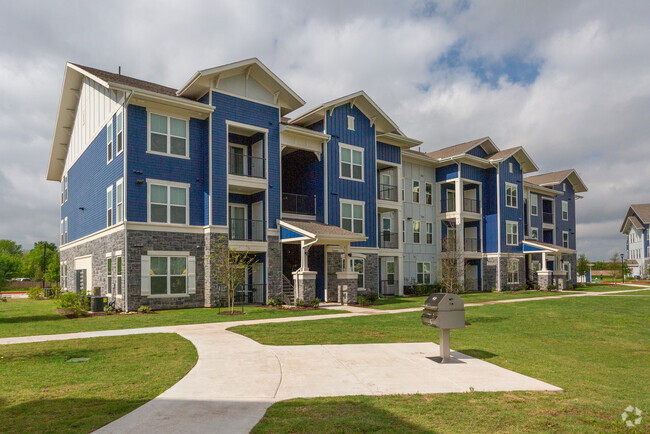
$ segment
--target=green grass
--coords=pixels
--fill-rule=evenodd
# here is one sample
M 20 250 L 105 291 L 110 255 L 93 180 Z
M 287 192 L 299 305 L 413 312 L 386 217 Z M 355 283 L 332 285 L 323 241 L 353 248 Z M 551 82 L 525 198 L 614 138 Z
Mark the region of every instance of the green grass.
M 467 354 L 564 388 L 560 394 L 524 392 L 368 397 L 346 397 L 288 401 L 275 404 L 256 428 L 257 432 L 357 431 L 374 430 L 380 431 L 519 432 L 557 431 L 571 432 L 624 430 L 620 416 L 625 407 L 633 405 L 645 411 L 650 408 L 650 396 L 646 393 L 650 378 L 650 300 L 644 298 L 607 296 L 554 299 L 523 303 L 491 305 L 467 308 L 467 320 L 473 325 L 451 333 L 452 348 Z M 437 330 L 420 325 L 419 312 L 369 317 L 365 316 L 284 324 L 237 326 L 230 329 L 266 344 L 276 345 L 438 341 Z M 644 421 L 643 429 L 648 429 L 648 421 Z
M 465 303 L 470 303 L 492 301 L 513 299 L 537 297 L 541 297 L 565 295 L 562 293 L 543 291 L 505 291 L 503 292 L 482 292 L 463 294 L 461 296 Z M 375 305 L 367 307 L 385 310 L 409 308 L 421 306 L 427 298 L 427 296 L 417 297 L 404 297 L 397 296 L 375 301 Z
M 134 336 L 107 337 L 0 346 L 0 410 L 3 432 L 90 432 L 124 415 L 152 399 L 181 379 L 195 364 L 198 358 L 196 350 L 189 341 L 175 334 L 150 334 Z M 73 357 L 90 357 L 86 362 L 71 363 L 65 361 Z
M 153 314 L 145 315 L 115 315 L 69 319 L 55 311 L 56 305 L 54 301 L 50 300 L 11 299 L 4 303 L 0 303 L 0 337 L 10 337 L 106 330 L 205 323 L 248 320 L 337 313 L 342 312 L 331 310 L 293 311 L 267 308 L 263 307 L 245 307 L 245 315 L 219 315 L 217 309 L 204 308 L 167 310 L 157 311 Z
M 590 285 L 583 288 L 579 288 L 579 291 L 592 292 L 599 292 L 618 291 L 634 289 L 642 289 L 638 286 L 624 285 L 618 284 L 616 285 Z

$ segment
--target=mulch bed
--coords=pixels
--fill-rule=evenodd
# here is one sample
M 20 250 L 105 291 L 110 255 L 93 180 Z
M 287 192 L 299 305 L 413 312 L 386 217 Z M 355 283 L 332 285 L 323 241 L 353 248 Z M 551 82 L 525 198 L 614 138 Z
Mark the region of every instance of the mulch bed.
M 270 309 L 280 310 L 301 311 L 309 311 L 316 310 L 319 308 L 315 308 L 310 306 L 306 306 L 300 307 L 283 305 L 281 306 L 264 306 L 265 308 Z

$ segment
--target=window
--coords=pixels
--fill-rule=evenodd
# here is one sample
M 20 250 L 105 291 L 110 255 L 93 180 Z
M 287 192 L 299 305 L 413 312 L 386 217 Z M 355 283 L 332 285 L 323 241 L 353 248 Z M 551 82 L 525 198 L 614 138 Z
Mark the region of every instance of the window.
M 112 261 L 112 257 L 107 254 L 107 293 L 112 295 L 113 291 L 113 282 Z
M 536 216 L 538 215 L 538 198 L 537 194 L 532 194 L 531 192 L 530 198 L 530 202 L 531 204 L 530 209 L 531 215 Z
M 416 262 L 416 268 L 417 284 L 429 284 L 431 275 L 431 266 L 429 262 Z
M 64 190 L 65 196 L 64 201 L 67 202 L 68 198 L 68 178 L 67 174 L 64 178 Z
M 508 164 L 509 169 L 509 173 L 513 173 L 513 164 L 514 163 L 510 162 Z
M 62 179 L 61 184 L 60 204 L 63 205 L 65 201 L 64 198 L 64 188 L 65 184 L 64 183 L 64 179 Z
M 509 207 L 517 208 L 517 185 L 509 183 L 506 183 L 506 206 Z
M 518 245 L 518 222 L 508 221 L 506 223 L 506 245 L 513 246 Z
M 123 205 L 123 180 L 121 179 L 116 182 L 116 223 L 122 223 L 124 218 Z
M 151 266 L 150 270 L 151 280 L 151 294 L 155 295 L 174 294 L 182 294 L 187 293 L 187 257 L 182 256 L 162 257 L 154 257 L 151 257 Z
M 149 143 L 149 150 L 150 152 L 174 156 L 188 157 L 187 146 L 187 121 L 185 120 L 151 113 L 149 129 L 150 130 Z
M 508 262 L 507 273 L 507 280 L 508 284 L 517 284 L 519 281 L 519 265 L 518 261 L 510 261 Z
M 63 218 L 60 222 L 60 245 L 62 245 L 65 243 L 64 232 L 64 221 Z
M 341 144 L 340 147 L 340 177 L 344 179 L 363 181 L 363 149 Z
M 189 218 L 188 198 L 189 186 L 178 184 L 166 184 L 151 183 L 149 186 L 149 222 L 159 223 L 188 224 Z
M 426 225 L 426 243 L 428 244 L 432 244 L 433 242 L 433 223 L 429 222 L 427 222 Z
M 406 200 L 405 199 L 405 180 L 406 179 L 402 178 L 402 186 L 401 193 L 402 201 Z
M 113 159 L 113 124 L 111 119 L 107 125 L 107 164 L 111 162 Z
M 531 228 L 531 239 L 535 240 L 539 240 L 538 229 L 536 228 Z
M 563 271 L 567 272 L 568 277 L 570 277 L 571 273 L 571 265 L 569 261 L 563 261 L 562 263 L 562 267 Z
M 66 263 L 64 261 L 63 265 L 64 263 L 62 270 L 63 268 L 63 282 L 62 280 L 63 289 L 67 289 L 68 287 L 67 283 L 68 279 L 67 280 L 68 272 L 68 267 Z
M 456 227 L 447 227 L 447 233 L 446 246 L 443 245 L 443 248 L 447 251 L 455 251 L 456 249 L 456 236 L 457 234 Z
M 64 222 L 64 243 L 67 243 L 68 241 L 68 217 L 65 217 Z
M 563 191 L 566 192 L 566 184 L 564 183 L 563 182 L 562 187 Z
M 433 201 L 433 187 L 431 183 L 425 183 L 425 203 L 428 205 L 432 205 Z
M 106 214 L 107 220 L 107 227 L 111 226 L 113 223 L 113 186 L 111 186 L 107 188 L 107 192 L 106 196 L 107 204 L 106 202 L 107 210 Z
M 532 261 L 532 269 L 534 273 L 538 271 L 540 268 L 540 262 L 536 260 Z
M 361 289 L 365 288 L 364 263 L 363 259 L 354 258 L 351 260 L 352 270 L 358 273 L 357 280 L 357 288 Z
M 412 183 L 412 197 L 413 203 L 419 203 L 420 197 L 420 182 L 418 181 L 413 180 Z
M 402 240 L 404 244 L 406 242 L 405 237 L 405 222 L 403 219 L 402 224 Z
M 360 203 L 347 202 L 341 201 L 341 227 L 352 232 L 362 234 L 364 233 L 364 205 Z
M 413 243 L 420 243 L 420 221 L 418 221 L 414 220 L 412 224 L 413 230 Z
M 352 116 L 347 116 L 347 120 L 348 126 L 347 125 L 348 130 L 350 130 L 354 131 L 355 129 L 355 118 Z
M 454 212 L 456 208 L 455 207 L 455 191 L 451 189 L 447 189 L 446 192 L 446 212 Z
M 562 220 L 567 221 L 568 221 L 568 217 L 569 213 L 568 208 L 568 202 L 563 200 L 561 204 Z
M 395 265 L 394 261 L 387 261 L 386 264 L 386 280 L 388 285 L 393 285 L 395 282 Z
M 116 126 L 116 155 L 119 155 L 123 150 L 123 112 L 121 111 L 117 114 L 116 121 L 117 125 Z
M 122 287 L 123 275 L 122 262 L 122 258 L 121 256 L 117 256 L 116 260 L 117 270 L 117 277 L 116 294 L 118 295 L 122 295 Z
M 568 248 L 569 248 L 569 232 L 565 231 L 563 231 L 562 234 L 562 243 L 563 247 Z

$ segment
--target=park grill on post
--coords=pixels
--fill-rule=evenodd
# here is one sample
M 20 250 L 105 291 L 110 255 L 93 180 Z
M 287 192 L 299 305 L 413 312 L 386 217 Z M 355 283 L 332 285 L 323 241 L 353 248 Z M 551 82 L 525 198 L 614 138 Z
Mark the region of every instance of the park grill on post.
M 435 327 L 440 329 L 440 363 L 448 363 L 455 360 L 450 355 L 450 345 L 449 343 L 450 329 L 457 329 L 465 327 L 465 313 L 464 302 L 457 294 L 439 293 L 434 293 L 429 296 L 422 307 L 424 308 L 421 318 L 422 324 L 431 327 Z

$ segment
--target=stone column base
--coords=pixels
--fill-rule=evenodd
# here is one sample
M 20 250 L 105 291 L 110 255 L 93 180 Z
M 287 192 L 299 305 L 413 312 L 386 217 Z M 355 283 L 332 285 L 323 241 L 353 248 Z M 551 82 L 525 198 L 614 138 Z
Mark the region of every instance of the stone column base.
M 567 272 L 565 271 L 555 271 L 553 274 L 555 278 L 558 290 L 566 290 L 567 288 Z
M 345 305 L 358 302 L 358 289 L 357 284 L 358 272 L 337 272 L 338 301 Z
M 540 270 L 537 273 L 539 289 L 544 291 L 548 290 L 548 286 L 552 284 L 552 279 L 553 271 L 548 270 L 544 271 Z
M 292 273 L 294 278 L 294 304 L 299 299 L 308 304 L 316 295 L 316 278 L 317 272 L 313 271 L 297 271 Z

